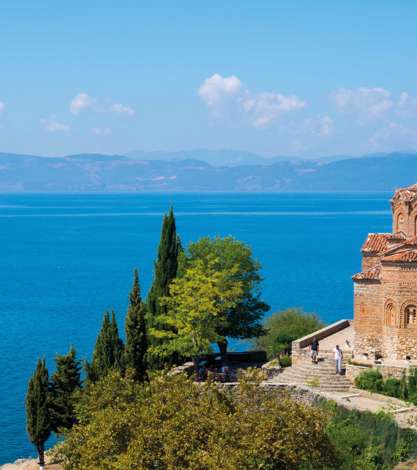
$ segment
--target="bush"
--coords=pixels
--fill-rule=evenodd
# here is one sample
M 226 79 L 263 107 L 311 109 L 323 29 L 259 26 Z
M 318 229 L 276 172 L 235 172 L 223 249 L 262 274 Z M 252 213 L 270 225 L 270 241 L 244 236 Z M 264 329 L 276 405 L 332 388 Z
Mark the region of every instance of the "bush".
M 322 328 L 325 326 L 315 314 L 307 313 L 300 309 L 292 308 L 284 311 L 275 313 L 268 317 L 265 322 L 266 334 L 254 340 L 255 347 L 260 348 L 266 351 L 269 359 L 270 359 L 282 353 L 291 354 L 291 343 L 295 340 Z
M 278 360 L 279 360 L 279 365 L 282 367 L 290 367 L 292 364 L 292 360 L 291 356 L 287 355 L 282 355 L 284 356 L 280 356 Z
M 383 380 L 382 376 L 378 370 L 372 369 L 363 372 L 355 378 L 355 385 L 360 389 L 366 390 L 374 392 L 381 392 L 383 388 Z
M 310 462 L 315 462 L 315 468 L 329 468 L 334 460 L 335 453 L 325 432 L 327 416 L 322 410 L 296 402 L 282 395 L 278 400 L 276 395 L 258 385 L 258 371 L 250 371 L 234 391 L 223 389 L 212 383 L 197 385 L 180 373 L 172 376 L 157 375 L 146 384 L 137 384 L 112 372 L 106 379 L 93 385 L 85 391 L 77 409 L 79 423 L 68 432 L 61 449 L 66 470 L 102 470 L 189 469 L 200 470 L 273 469 L 284 468 L 290 470 L 310 467 Z
M 393 397 L 399 398 L 400 397 L 401 387 L 401 381 L 395 378 L 389 378 L 384 381 L 382 389 L 382 392 L 386 395 Z
M 386 414 L 354 411 L 335 406 L 328 403 L 323 406 L 333 416 L 327 425 L 326 431 L 329 438 L 336 450 L 337 455 L 334 465 L 330 468 L 336 468 L 340 470 L 354 470 L 358 469 L 375 470 L 391 469 L 400 461 L 406 458 L 416 451 L 416 435 L 413 431 L 400 429 L 392 417 Z

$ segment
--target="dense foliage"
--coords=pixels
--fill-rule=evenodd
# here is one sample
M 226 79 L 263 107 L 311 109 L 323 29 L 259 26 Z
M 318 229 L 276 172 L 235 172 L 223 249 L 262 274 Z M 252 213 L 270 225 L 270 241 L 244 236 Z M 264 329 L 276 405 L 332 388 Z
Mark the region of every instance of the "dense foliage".
M 392 418 L 387 414 L 353 411 L 327 403 L 324 407 L 331 417 L 326 427 L 326 433 L 335 450 L 336 458 L 331 468 L 341 470 L 387 470 L 393 468 L 400 461 L 415 453 L 417 449 L 416 433 L 412 431 L 400 429 Z
M 232 392 L 212 384 L 196 385 L 181 374 L 174 376 L 158 375 L 142 386 L 113 372 L 102 381 L 87 388 L 78 407 L 79 423 L 67 435 L 62 450 L 68 470 L 88 470 L 193 469 L 287 469 L 310 468 L 309 463 L 314 462 L 316 468 L 324 468 L 331 465 L 335 457 L 334 450 L 325 431 L 327 421 L 326 414 L 318 409 L 297 403 L 284 396 L 279 399 L 250 380 L 242 381 L 241 386 Z
M 177 276 L 178 271 L 179 257 L 182 252 L 181 242 L 176 230 L 176 223 L 172 207 L 168 214 L 163 217 L 161 233 L 156 260 L 154 266 L 154 278 L 146 300 L 148 326 L 162 330 L 164 325 L 159 324 L 157 318 L 161 315 L 166 314 L 166 307 L 161 305 L 161 299 L 170 295 L 170 285 Z M 178 355 L 173 352 L 171 356 L 165 356 L 163 360 L 157 355 L 153 355 L 150 349 L 148 357 L 151 367 L 155 369 L 162 368 L 178 361 Z M 160 345 L 160 341 L 155 337 L 149 337 L 150 343 L 154 346 Z
M 177 353 L 184 356 L 196 358 L 200 354 L 207 351 L 213 342 L 224 341 L 224 337 L 219 335 L 219 330 L 226 320 L 223 315 L 224 310 L 233 309 L 241 298 L 243 291 L 242 282 L 233 278 L 238 268 L 234 266 L 228 269 L 220 270 L 216 269 L 217 257 L 205 263 L 201 260 L 197 260 L 188 267 L 183 275 L 172 282 L 170 288 L 170 295 L 162 299 L 162 305 L 166 307 L 167 313 L 159 315 L 157 319 L 158 328 L 151 328 L 151 334 L 159 340 L 156 346 L 151 347 L 152 354 L 164 357 Z
M 123 356 L 124 348 L 123 343 L 119 335 L 118 328 L 114 312 L 111 313 L 111 319 L 109 312 L 106 312 L 104 316 L 102 326 L 97 338 L 91 364 L 86 361 L 85 365 L 88 381 L 94 382 L 106 376 L 111 369 L 123 370 Z
M 125 323 L 125 339 L 126 343 L 124 353 L 124 366 L 132 370 L 136 380 L 141 381 L 145 380 L 147 373 L 147 352 L 148 344 L 145 307 L 142 303 L 140 291 L 138 271 L 134 270 L 134 280 L 132 290 L 129 297 L 129 306 Z
M 164 215 L 163 220 L 160 241 L 158 249 L 157 259 L 155 263 L 154 272 L 154 279 L 148 295 L 147 302 L 148 310 L 151 318 L 161 313 L 161 307 L 159 301 L 160 297 L 165 297 L 169 295 L 169 286 L 173 279 L 177 276 L 178 264 L 178 257 L 181 250 L 181 243 L 176 231 L 176 224 L 173 209 L 171 208 L 168 215 Z
M 376 369 L 369 369 L 358 375 L 355 380 L 355 384 L 358 388 L 387 395 L 393 397 L 402 399 L 417 404 L 417 369 L 412 369 L 407 376 L 404 373 L 400 379 L 389 377 L 384 379 L 380 372 Z
M 60 433 L 62 430 L 71 428 L 76 421 L 74 405 L 74 394 L 81 389 L 81 367 L 80 363 L 76 358 L 76 351 L 72 347 L 67 355 L 57 355 L 55 359 L 56 365 L 56 370 L 50 379 L 49 390 L 49 413 L 52 430 L 56 433 Z
M 283 311 L 275 313 L 266 319 L 265 326 L 267 333 L 253 341 L 256 347 L 264 349 L 267 353 L 268 357 L 271 358 L 283 353 L 287 354 L 291 354 L 291 345 L 292 341 L 311 333 L 324 327 L 324 325 L 315 314 L 310 313 L 306 313 L 302 310 L 297 308 L 291 308 Z
M 225 355 L 227 348 L 227 338 L 245 339 L 257 337 L 265 333 L 261 321 L 264 314 L 270 308 L 261 298 L 260 288 L 262 280 L 260 273 L 260 263 L 253 258 L 251 247 L 231 236 L 223 238 L 219 237 L 214 238 L 204 237 L 196 242 L 189 244 L 186 260 L 186 265 L 192 265 L 196 262 L 202 262 L 206 266 L 210 265 L 215 271 L 228 273 L 228 281 L 239 283 L 242 289 L 240 297 L 233 306 L 224 306 L 220 312 L 221 318 L 216 327 L 217 334 L 222 340 L 218 341 L 220 351 Z
M 29 382 L 26 398 L 26 410 L 27 430 L 30 440 L 36 447 L 39 457 L 40 466 L 44 464 L 44 445 L 51 433 L 51 425 L 49 413 L 48 372 L 46 365 L 45 360 L 38 360 L 35 371 Z

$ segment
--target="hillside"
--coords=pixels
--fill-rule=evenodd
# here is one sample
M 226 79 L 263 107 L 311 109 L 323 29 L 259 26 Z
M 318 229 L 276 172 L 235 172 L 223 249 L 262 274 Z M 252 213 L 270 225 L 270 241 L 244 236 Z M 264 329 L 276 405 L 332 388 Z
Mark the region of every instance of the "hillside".
M 400 153 L 387 155 L 326 161 L 316 160 L 293 161 L 272 159 L 263 163 L 225 166 L 215 166 L 205 161 L 193 158 L 177 159 L 150 159 L 134 157 L 113 155 L 87 154 L 51 158 L 27 155 L 0 154 L 0 192 L 125 192 L 170 191 L 184 192 L 203 191 L 275 192 L 290 191 L 390 191 L 399 186 L 406 186 L 416 181 L 417 173 L 417 155 L 410 153 Z M 189 151 L 189 156 L 195 155 Z

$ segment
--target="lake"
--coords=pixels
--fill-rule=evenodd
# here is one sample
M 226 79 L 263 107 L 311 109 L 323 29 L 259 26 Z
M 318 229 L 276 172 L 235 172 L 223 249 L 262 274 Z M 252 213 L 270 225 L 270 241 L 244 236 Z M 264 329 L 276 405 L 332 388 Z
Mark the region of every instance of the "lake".
M 205 235 L 232 235 L 252 246 L 254 254 L 263 266 L 264 298 L 271 306 L 271 312 L 295 305 L 316 313 L 326 322 L 352 317 L 352 274 L 360 270 L 360 248 L 368 232 L 391 231 L 390 194 L 380 193 L 316 194 L 168 194 L 106 195 L 0 195 L 0 373 L 0 464 L 36 454 L 27 438 L 25 428 L 24 401 L 28 381 L 39 357 L 45 357 L 51 373 L 55 353 L 64 354 L 72 344 L 76 347 L 80 357 L 89 357 L 105 310 L 114 308 L 122 331 L 134 267 L 139 267 L 142 291 L 145 295 L 151 281 L 163 214 L 174 206 L 178 230 L 184 245 Z

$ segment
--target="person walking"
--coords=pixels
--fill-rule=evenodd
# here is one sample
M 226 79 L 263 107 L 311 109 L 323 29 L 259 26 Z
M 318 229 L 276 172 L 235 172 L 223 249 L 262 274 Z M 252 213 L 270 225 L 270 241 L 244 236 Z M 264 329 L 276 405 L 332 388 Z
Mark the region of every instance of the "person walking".
M 317 339 L 317 338 L 314 337 L 311 346 L 311 358 L 313 363 L 317 364 L 318 362 L 319 343 Z
M 336 368 L 336 374 L 341 374 L 342 372 L 342 365 L 343 353 L 338 344 L 336 346 L 334 349 L 334 356 Z

